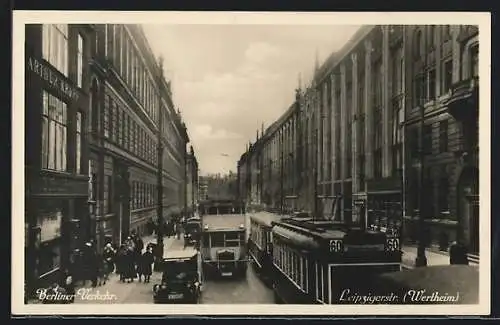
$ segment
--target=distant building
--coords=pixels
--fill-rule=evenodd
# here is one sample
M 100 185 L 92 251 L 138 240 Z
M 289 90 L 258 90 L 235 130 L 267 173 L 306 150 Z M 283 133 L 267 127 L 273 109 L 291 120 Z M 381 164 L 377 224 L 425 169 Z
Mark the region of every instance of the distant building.
M 186 171 L 187 175 L 186 180 L 186 196 L 187 212 L 190 213 L 194 212 L 199 201 L 198 194 L 199 179 L 198 170 L 198 163 L 192 145 L 188 154 L 187 153 L 186 166 Z
M 213 199 L 234 200 L 238 199 L 237 190 L 238 192 L 238 182 L 237 175 L 231 171 L 229 174 L 211 174 L 204 176 L 200 176 L 200 183 L 206 186 L 206 199 Z

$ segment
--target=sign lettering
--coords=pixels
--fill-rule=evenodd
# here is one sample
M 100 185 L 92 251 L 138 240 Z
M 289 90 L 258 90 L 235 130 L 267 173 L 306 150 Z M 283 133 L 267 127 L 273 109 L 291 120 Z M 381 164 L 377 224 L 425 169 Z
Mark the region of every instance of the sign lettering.
M 55 89 L 56 89 L 72 100 L 76 101 L 78 98 L 78 93 L 77 89 L 73 86 L 66 80 L 60 77 L 54 70 L 54 69 L 45 64 L 44 62 L 32 57 L 28 57 L 28 67 L 30 71 L 37 75 Z

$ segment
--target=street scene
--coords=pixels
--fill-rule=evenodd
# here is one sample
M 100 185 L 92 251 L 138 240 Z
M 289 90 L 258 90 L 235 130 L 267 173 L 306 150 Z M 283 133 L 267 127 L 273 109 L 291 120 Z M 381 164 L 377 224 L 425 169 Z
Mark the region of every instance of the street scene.
M 25 237 L 24 304 L 383 304 L 478 304 L 480 254 L 479 169 L 479 27 L 474 25 L 348 25 L 344 26 L 242 25 L 25 24 L 25 138 Z

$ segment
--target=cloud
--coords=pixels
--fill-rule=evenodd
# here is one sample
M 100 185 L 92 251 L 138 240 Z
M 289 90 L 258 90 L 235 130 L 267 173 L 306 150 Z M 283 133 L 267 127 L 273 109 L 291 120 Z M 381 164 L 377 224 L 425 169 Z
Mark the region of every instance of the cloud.
M 260 130 L 263 122 L 266 128 L 277 119 L 293 102 L 300 72 L 304 86 L 308 83 L 313 72 L 316 49 L 319 53 L 320 61 L 325 60 L 331 52 L 340 48 L 356 30 L 357 26 L 342 26 L 339 33 L 339 26 L 259 25 L 236 25 L 167 25 L 145 26 L 147 36 L 153 50 L 157 56 L 161 53 L 165 58 L 167 74 L 173 77 L 173 101 L 181 111 L 185 122 L 202 171 L 211 172 L 221 172 L 220 168 L 236 171 L 236 162 L 245 149 L 245 144 L 256 139 L 256 130 Z M 220 152 L 228 153 L 229 157 L 220 157 Z
M 205 124 L 200 125 L 195 125 L 193 129 L 193 134 L 192 136 L 197 138 L 201 140 L 221 140 L 234 139 L 238 139 L 242 137 L 240 134 L 236 133 L 223 129 L 214 129 L 211 125 Z

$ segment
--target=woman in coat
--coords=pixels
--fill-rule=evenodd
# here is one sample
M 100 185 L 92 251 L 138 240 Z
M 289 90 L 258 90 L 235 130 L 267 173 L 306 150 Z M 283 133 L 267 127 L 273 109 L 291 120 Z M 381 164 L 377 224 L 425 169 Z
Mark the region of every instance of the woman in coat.
M 152 264 L 154 261 L 154 256 L 152 251 L 152 247 L 149 246 L 146 251 L 142 256 L 141 259 L 141 267 L 140 265 L 141 272 L 139 275 L 139 282 L 141 278 L 141 274 L 144 275 L 144 280 L 145 284 L 150 282 L 150 277 L 152 274 Z

